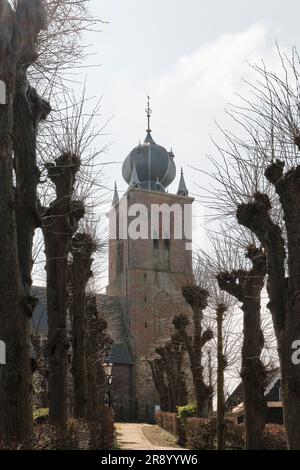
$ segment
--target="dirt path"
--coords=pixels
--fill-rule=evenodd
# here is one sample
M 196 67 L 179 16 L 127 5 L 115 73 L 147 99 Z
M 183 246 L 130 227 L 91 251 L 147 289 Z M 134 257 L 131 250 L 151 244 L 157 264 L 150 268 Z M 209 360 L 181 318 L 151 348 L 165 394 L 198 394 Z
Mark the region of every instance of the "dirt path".
M 153 425 L 132 423 L 116 423 L 118 446 L 120 449 L 129 450 L 180 450 L 181 448 L 177 446 L 175 437 L 158 427 Z

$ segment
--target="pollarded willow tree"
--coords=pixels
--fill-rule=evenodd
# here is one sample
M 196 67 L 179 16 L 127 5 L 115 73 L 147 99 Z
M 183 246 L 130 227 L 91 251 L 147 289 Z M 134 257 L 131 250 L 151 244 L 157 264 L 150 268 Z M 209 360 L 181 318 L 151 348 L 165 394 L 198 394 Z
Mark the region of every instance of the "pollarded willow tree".
M 103 422 L 104 416 L 103 407 L 104 409 L 104 397 L 106 389 L 105 376 L 103 364 L 108 355 L 112 345 L 112 341 L 106 330 L 108 325 L 104 318 L 102 317 L 98 307 L 97 296 L 96 294 L 91 293 L 86 296 L 87 339 L 87 348 L 86 352 L 87 362 L 87 382 L 88 398 L 87 417 L 90 422 L 99 423 Z
M 213 176 L 216 182 L 214 195 L 210 196 L 211 206 L 228 215 L 230 206 L 231 214 L 235 213 L 238 223 L 250 230 L 259 241 L 265 253 L 267 265 L 267 288 L 269 299 L 268 307 L 272 315 L 277 340 L 282 380 L 282 394 L 289 449 L 300 449 L 300 368 L 293 355 L 299 343 L 300 333 L 299 299 L 300 283 L 299 268 L 300 264 L 299 231 L 300 224 L 299 207 L 300 202 L 299 179 L 299 137 L 300 133 L 299 94 L 299 57 L 295 49 L 291 55 L 284 55 L 278 50 L 282 70 L 275 73 L 266 69 L 265 65 L 252 67 L 257 75 L 257 82 L 249 84 L 252 95 L 251 100 L 245 99 L 240 107 L 231 111 L 235 124 L 240 124 L 241 135 L 239 138 L 224 132 L 228 146 L 219 149 L 223 157 L 223 164 L 214 160 L 215 166 Z M 221 192 L 225 196 L 224 201 L 228 206 L 217 204 L 217 200 L 221 199 Z
M 169 386 L 166 378 L 164 361 L 161 357 L 157 357 L 147 361 L 151 370 L 153 381 L 158 395 L 160 406 L 161 411 L 166 412 L 170 412 L 170 395 Z
M 189 319 L 185 314 L 177 315 L 174 319 L 173 323 L 177 333 L 184 344 L 189 357 L 194 387 L 197 406 L 197 417 L 206 417 L 208 414 L 209 402 L 209 398 L 212 392 L 207 384 L 205 383 L 203 369 L 203 359 L 202 354 L 204 346 L 213 338 L 212 329 L 203 329 L 203 312 L 206 308 L 208 304 L 207 300 L 209 295 L 208 291 L 197 285 L 188 285 L 182 288 L 183 297 L 191 308 L 192 312 L 192 323 Z M 191 322 L 192 324 L 192 336 L 189 335 L 188 329 Z
M 47 165 L 48 176 L 55 188 L 55 198 L 47 208 L 43 208 L 42 213 L 43 223 L 42 227 L 45 246 L 47 282 L 48 343 L 49 373 L 49 417 L 52 423 L 65 426 L 67 422 L 67 385 L 68 351 L 69 345 L 68 341 L 66 320 L 67 316 L 67 265 L 68 255 L 71 250 L 72 237 L 76 233 L 79 221 L 83 218 L 85 210 L 83 202 L 74 198 L 74 188 L 76 175 L 79 170 L 80 162 L 79 156 L 66 151 L 51 164 Z
M 159 357 L 149 361 L 155 386 L 160 399 L 162 411 L 176 412 L 177 406 L 185 406 L 188 402 L 188 396 L 185 373 L 183 369 L 185 353 L 185 346 L 180 335 L 175 333 L 170 340 L 156 348 L 155 352 Z
M 50 127 L 40 125 L 49 117 L 51 108 L 48 102 L 54 100 L 57 108 L 68 85 L 64 80 L 67 72 L 74 71 L 86 54 L 86 48 L 81 39 L 81 33 L 90 29 L 98 23 L 88 12 L 89 0 L 18 0 L 10 1 L 0 0 L 0 69 L 1 91 L 5 88 L 5 104 L 1 96 L 1 154 L 3 154 L 1 176 L 5 184 L 1 184 L 1 220 L 6 220 L 1 247 L 3 254 L 3 270 L 1 274 L 3 295 L 1 297 L 4 307 L 0 309 L 3 329 L 0 333 L 0 337 L 7 338 L 8 367 L 3 374 L 0 393 L 1 399 L 0 421 L 2 426 L 1 433 L 4 439 L 11 441 L 13 437 L 17 440 L 30 439 L 32 429 L 31 384 L 31 376 L 29 352 L 29 322 L 37 301 L 31 294 L 32 246 L 35 229 L 41 226 L 41 216 L 37 196 L 37 188 L 40 178 L 41 163 L 54 159 L 52 155 L 44 156 L 52 147 L 52 134 L 48 132 Z M 57 116 L 51 120 L 51 128 L 59 129 Z
M 66 75 L 76 68 L 87 52 L 85 47 L 80 38 L 82 32 L 92 27 L 98 22 L 89 13 L 87 8 L 89 1 L 53 0 L 38 1 L 34 0 L 18 1 L 13 2 L 23 24 L 26 28 L 26 36 L 23 40 L 24 44 L 23 51 L 17 62 L 14 86 L 13 123 L 13 164 L 15 175 L 15 199 L 17 230 L 18 254 L 23 284 L 28 300 L 34 309 L 36 301 L 30 292 L 32 282 L 31 275 L 33 262 L 32 248 L 35 230 L 41 226 L 41 218 L 38 210 L 37 187 L 40 181 L 42 152 L 41 147 L 51 148 L 52 140 L 47 128 L 47 118 L 52 125 L 58 122 L 57 112 L 53 113 L 53 119 L 50 114 L 51 110 L 50 101 L 58 108 L 63 90 L 70 85 L 65 83 Z M 35 21 L 40 21 L 43 27 L 37 39 L 34 24 L 30 25 L 30 14 Z M 34 54 L 32 47 L 35 42 Z
M 29 253 L 32 241 L 31 229 L 24 240 L 20 239 L 19 233 L 22 222 L 19 209 L 24 202 L 30 209 L 30 224 L 36 216 L 36 201 L 32 192 L 36 186 L 32 190 L 31 182 L 37 178 L 36 167 L 31 165 L 35 158 L 30 142 L 23 139 L 24 153 L 30 160 L 30 169 L 27 173 L 28 181 L 21 171 L 24 160 L 18 151 L 20 146 L 14 141 L 20 131 L 23 138 L 26 133 L 17 127 L 17 113 L 32 112 L 30 135 L 36 131 L 34 126 L 38 120 L 44 118 L 48 111 L 47 104 L 39 100 L 32 90 L 27 93 L 27 87 L 22 89 L 22 81 L 27 68 L 36 61 L 39 34 L 47 25 L 47 16 L 43 1 L 24 0 L 15 2 L 13 8 L 8 1 L 2 0 L 0 4 L 0 80 L 5 90 L 4 103 L 0 103 L 0 160 L 1 164 L 0 171 L 0 215 L 1 219 L 0 242 L 1 269 L 0 292 L 0 338 L 5 341 L 7 350 L 7 363 L 2 373 L 0 388 L 0 429 L 1 439 L 10 443 L 14 440 L 21 441 L 30 440 L 32 433 L 32 382 L 29 352 L 29 322 L 36 301 L 29 294 L 32 261 Z M 17 188 L 14 191 L 13 168 L 13 153 Z
M 198 283 L 205 287 L 209 291 L 208 306 L 206 314 L 214 332 L 214 337 L 209 344 L 209 358 L 208 363 L 209 371 L 216 365 L 217 372 L 216 383 L 217 419 L 217 447 L 219 451 L 225 449 L 226 440 L 225 397 L 225 372 L 229 376 L 234 372 L 234 378 L 236 379 L 238 375 L 237 373 L 240 343 L 239 332 L 236 323 L 235 314 L 237 301 L 220 289 L 216 280 L 216 267 L 213 259 L 213 255 L 209 255 L 202 250 L 197 255 L 195 262 L 195 277 Z M 212 376 L 209 381 L 213 390 L 215 385 Z M 224 250 L 215 250 L 220 256 L 224 256 Z M 211 372 L 208 373 L 211 377 Z
M 266 418 L 266 403 L 264 391 L 265 383 L 265 370 L 261 358 L 264 343 L 264 339 L 261 327 L 261 293 L 264 286 L 266 271 L 266 258 L 263 250 L 252 245 L 247 247 L 246 256 L 251 262 L 251 268 L 247 270 L 245 269 L 238 269 L 231 271 L 222 271 L 217 274 L 217 281 L 220 288 L 237 299 L 241 304 L 241 308 L 243 312 L 243 333 L 242 362 L 241 375 L 243 384 L 245 415 L 245 445 L 247 449 L 256 449 L 258 450 L 263 448 L 263 434 Z
M 85 230 L 81 230 L 73 237 L 72 244 L 72 281 L 73 287 L 72 291 L 71 308 L 72 338 L 72 369 L 74 389 L 74 418 L 87 418 L 87 413 L 88 392 L 87 375 L 87 330 L 86 303 L 86 290 L 89 279 L 92 277 L 92 255 L 97 251 L 97 241 L 93 235 Z

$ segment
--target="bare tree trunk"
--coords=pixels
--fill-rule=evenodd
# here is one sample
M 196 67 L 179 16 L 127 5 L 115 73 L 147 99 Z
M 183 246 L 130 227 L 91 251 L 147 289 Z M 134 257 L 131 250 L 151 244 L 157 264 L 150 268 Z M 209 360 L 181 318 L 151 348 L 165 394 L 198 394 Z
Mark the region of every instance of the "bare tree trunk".
M 300 338 L 299 299 L 299 241 L 298 237 L 299 223 L 299 210 L 298 191 L 297 187 L 300 167 L 283 176 L 283 163 L 275 162 L 266 171 L 266 175 L 270 182 L 274 184 L 279 195 L 284 213 L 288 239 L 288 255 L 289 278 L 285 278 L 285 261 L 286 257 L 284 242 L 280 227 L 273 222 L 269 213 L 271 205 L 267 195 L 256 193 L 252 203 L 239 205 L 237 216 L 239 223 L 253 231 L 265 248 L 268 265 L 268 280 L 267 287 L 270 300 L 269 305 L 273 320 L 278 346 L 278 351 L 280 360 L 285 423 L 287 431 L 289 449 L 295 450 L 300 449 L 300 432 L 299 428 L 300 410 L 300 367 L 292 362 L 292 344 Z
M 31 314 L 31 307 L 27 304 L 24 294 L 18 261 L 16 218 L 15 220 L 12 160 L 12 146 L 13 104 L 12 99 L 14 70 L 10 70 L 10 80 L 0 69 L 0 79 L 6 84 L 6 104 L 0 106 L 0 218 L 2 222 L 0 230 L 0 257 L 1 261 L 0 280 L 0 339 L 6 343 L 6 364 L 3 368 L 0 385 L 0 436 L 6 442 L 10 443 L 14 440 L 21 441 L 30 440 L 32 433 L 32 382 L 29 352 L 28 320 Z
M 212 362 L 211 349 L 209 349 L 208 352 L 208 384 L 211 391 L 211 393 L 209 399 L 208 406 L 209 410 L 209 414 L 211 414 L 213 411 L 213 369 Z
M 41 120 L 45 120 L 50 111 L 50 105 L 39 97 L 35 89 L 31 88 L 26 77 L 26 66 L 18 67 L 14 97 L 14 123 L 13 136 L 14 168 L 16 176 L 16 185 L 15 194 L 18 248 L 19 261 L 23 284 L 27 295 L 29 296 L 32 283 L 31 275 L 33 262 L 32 257 L 32 251 L 35 229 L 41 226 L 41 222 L 38 208 L 37 187 L 39 180 L 40 173 L 37 164 L 36 151 L 38 126 Z
M 266 419 L 266 401 L 264 392 L 265 386 L 265 372 L 264 367 L 261 361 L 261 355 L 264 343 L 264 339 L 261 327 L 261 291 L 263 287 L 266 268 L 265 257 L 263 256 L 259 261 L 259 254 L 257 259 L 252 259 L 255 267 L 249 275 L 245 283 L 245 300 L 243 304 L 244 318 L 244 339 L 242 349 L 242 370 L 241 374 L 243 383 L 244 394 L 246 441 L 246 449 L 261 450 L 263 447 L 263 435 Z M 261 261 L 261 267 L 258 266 Z
M 217 368 L 217 450 L 225 450 L 225 435 L 226 431 L 225 420 L 225 408 L 224 385 L 224 373 L 227 365 L 225 355 L 224 357 L 223 336 L 223 328 L 224 314 L 227 310 L 225 306 L 219 305 L 217 308 L 217 362 L 218 365 Z
M 75 177 L 80 163 L 77 156 L 66 152 L 57 159 L 55 164 L 48 164 L 48 176 L 55 185 L 56 193 L 56 199 L 48 208 L 43 210 L 43 230 L 45 245 L 47 281 L 48 338 L 49 372 L 49 418 L 52 423 L 62 426 L 66 426 L 67 416 L 67 390 L 68 350 L 69 346 L 66 321 L 66 308 L 68 299 L 67 288 L 67 259 L 71 246 L 72 237 L 77 230 L 78 222 L 84 215 L 84 208 L 82 203 L 72 200 Z
M 169 400 L 169 394 L 168 387 L 165 380 L 165 372 L 162 359 L 155 359 L 152 361 L 148 361 L 151 369 L 153 379 L 158 395 L 160 401 L 160 405 L 161 411 L 166 411 L 164 412 L 170 411 Z
M 177 407 L 186 405 L 188 401 L 188 396 L 185 378 L 185 375 L 182 369 L 183 365 L 183 359 L 185 351 L 180 335 L 176 334 L 172 336 L 170 343 L 169 341 L 163 346 L 157 348 L 156 353 L 162 358 L 152 364 L 157 366 L 157 371 L 161 377 L 156 378 L 156 385 L 162 397 L 167 393 L 167 411 L 172 412 L 176 412 Z M 162 383 L 158 383 L 160 379 Z M 165 383 L 165 377 L 166 379 L 166 386 Z
M 247 449 L 258 450 L 263 448 L 263 433 L 265 425 L 266 411 L 266 402 L 264 392 L 264 368 L 260 358 L 264 342 L 263 334 L 261 330 L 261 292 L 263 288 L 266 271 L 266 259 L 263 251 L 252 245 L 248 247 L 247 256 L 252 261 L 252 269 L 249 271 L 240 270 L 220 273 L 217 278 L 220 289 L 224 290 L 241 302 L 244 315 L 244 329 L 242 353 L 242 370 L 241 375 L 243 383 L 244 396 L 246 440 L 245 444 Z
M 67 335 L 66 316 L 66 280 L 67 258 L 66 245 L 62 243 L 48 233 L 45 237 L 45 244 L 47 279 L 47 302 L 48 324 L 48 346 L 49 368 L 49 416 L 51 423 L 65 426 L 67 419 L 67 381 L 68 359 L 67 353 L 69 346 Z
M 274 185 L 283 209 L 287 236 L 288 266 L 288 279 L 286 284 L 287 296 L 287 311 L 284 330 L 285 330 L 285 338 L 284 343 L 280 349 L 281 356 L 285 410 L 285 422 L 287 429 L 289 448 L 300 450 L 300 430 L 299 426 L 300 416 L 300 368 L 298 364 L 293 363 L 292 358 L 293 346 L 294 342 L 300 340 L 300 300 L 299 296 L 300 288 L 300 206 L 299 186 L 300 166 L 298 166 L 289 172 L 283 173 L 284 164 L 277 160 L 274 164 L 270 165 L 266 172 L 267 179 Z
M 103 418 L 104 394 L 106 385 L 105 384 L 105 377 L 103 369 L 103 363 L 108 352 L 111 346 L 111 341 L 105 332 L 107 325 L 106 321 L 99 317 L 96 296 L 91 295 L 86 298 L 87 330 L 87 380 L 88 396 L 87 417 L 90 422 L 101 422 Z
M 193 312 L 194 336 L 193 354 L 191 362 L 193 379 L 195 391 L 197 406 L 197 415 L 200 417 L 208 417 L 208 412 L 209 390 L 203 379 L 202 352 L 202 322 L 203 316 L 202 309 L 198 305 L 194 305 Z
M 85 418 L 87 415 L 87 376 L 86 353 L 86 328 L 85 303 L 85 287 L 86 283 L 84 278 L 84 274 L 81 270 L 80 262 L 76 267 L 76 260 L 73 264 L 73 271 L 74 287 L 72 311 L 72 338 L 73 350 L 72 367 L 74 390 L 74 418 Z
M 208 404 L 211 391 L 205 383 L 203 375 L 202 356 L 202 351 L 205 344 L 213 338 L 213 334 L 211 330 L 202 331 L 203 310 L 207 307 L 208 292 L 197 286 L 187 286 L 183 288 L 183 295 L 187 303 L 191 306 L 193 313 L 193 337 L 189 336 L 186 330 L 190 323 L 188 319 L 185 315 L 180 315 L 175 318 L 173 323 L 176 330 L 183 342 L 189 355 L 197 406 L 197 417 L 208 417 Z
M 0 69 L 1 91 L 4 85 L 5 96 L 1 95 L 0 112 L 0 216 L 2 223 L 0 234 L 0 254 L 1 258 L 0 291 L 0 339 L 6 342 L 7 356 L 7 363 L 2 373 L 0 388 L 0 430 L 1 438 L 5 441 L 10 442 L 14 439 L 21 441 L 30 440 L 32 435 L 32 379 L 29 352 L 29 323 L 35 303 L 31 297 L 24 292 L 22 281 L 23 276 L 18 249 L 16 217 L 16 202 L 14 189 L 12 161 L 14 121 L 14 99 L 17 81 L 17 70 L 25 64 L 32 64 L 36 59 L 36 47 L 38 36 L 41 30 L 46 28 L 46 20 L 45 9 L 42 1 L 37 0 L 34 11 L 26 1 L 15 2 L 14 9 L 8 1 L 2 0 L 0 7 Z
M 166 378 L 167 386 L 166 388 L 168 397 L 168 410 L 166 411 L 172 412 L 176 412 L 176 403 L 175 390 L 176 386 L 175 381 L 175 377 L 176 371 L 174 366 L 172 354 L 170 354 L 169 345 L 164 346 L 166 347 L 158 347 L 155 352 L 160 355 L 161 358 L 160 363 L 163 368 L 164 374 Z
M 183 367 L 186 350 L 181 338 L 178 334 L 173 335 L 171 340 L 172 344 L 172 349 L 174 357 L 175 369 L 176 373 L 175 374 L 175 400 L 176 406 L 184 406 L 188 404 L 188 394 L 186 382 L 186 376 Z
M 83 418 L 87 417 L 87 397 L 88 393 L 87 376 L 86 349 L 86 331 L 87 327 L 86 316 L 85 293 L 88 280 L 91 276 L 92 254 L 96 248 L 96 244 L 90 235 L 79 233 L 73 238 L 72 249 L 73 258 L 72 269 L 73 290 L 72 299 L 72 337 L 73 355 L 72 366 L 74 389 L 74 416 L 77 418 Z

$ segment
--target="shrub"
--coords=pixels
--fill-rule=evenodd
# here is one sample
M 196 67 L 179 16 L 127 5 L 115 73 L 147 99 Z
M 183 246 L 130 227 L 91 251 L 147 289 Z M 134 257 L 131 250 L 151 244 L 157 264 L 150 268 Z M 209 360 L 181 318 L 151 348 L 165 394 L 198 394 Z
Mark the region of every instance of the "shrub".
M 226 449 L 231 450 L 243 450 L 244 448 L 244 441 L 245 437 L 244 432 L 244 425 L 242 424 L 236 424 L 229 420 L 226 420 L 225 441 L 226 439 Z
M 185 431 L 186 429 L 186 445 L 188 449 L 195 450 L 215 450 L 216 426 L 216 420 L 212 419 L 194 418 L 188 418 L 186 422 Z
M 192 403 L 189 404 L 185 406 L 183 406 L 177 407 L 178 414 L 177 417 L 177 426 L 178 444 L 183 447 L 185 447 L 187 443 L 187 424 L 186 422 L 188 418 L 196 417 L 197 413 L 197 408 L 196 404 Z
M 157 424 L 173 434 L 178 436 L 178 444 L 192 450 L 212 450 L 216 449 L 217 422 L 216 418 L 207 419 L 191 417 L 189 416 L 194 416 L 196 410 L 193 404 L 183 407 L 179 407 L 177 418 L 175 413 L 158 412 L 156 415 Z M 269 450 L 286 450 L 287 448 L 285 427 L 281 425 L 271 424 L 267 424 L 264 433 L 264 449 Z M 244 450 L 245 440 L 245 431 L 244 424 L 236 424 L 227 418 L 226 423 L 226 449 L 231 450 Z
M 39 423 L 44 423 L 48 420 L 49 416 L 49 409 L 47 408 L 39 408 L 33 412 L 33 418 L 34 422 Z
M 264 449 L 271 450 L 286 450 L 287 448 L 287 443 L 285 427 L 281 425 L 273 424 L 267 424 L 265 428 L 264 437 Z
M 162 412 L 157 412 L 156 415 L 156 421 L 158 425 L 167 431 L 174 435 L 177 435 L 177 426 L 176 413 Z
M 196 404 L 192 403 L 185 406 L 181 406 L 177 408 L 178 412 L 178 418 L 181 420 L 185 420 L 188 418 L 196 417 L 197 413 L 197 408 Z

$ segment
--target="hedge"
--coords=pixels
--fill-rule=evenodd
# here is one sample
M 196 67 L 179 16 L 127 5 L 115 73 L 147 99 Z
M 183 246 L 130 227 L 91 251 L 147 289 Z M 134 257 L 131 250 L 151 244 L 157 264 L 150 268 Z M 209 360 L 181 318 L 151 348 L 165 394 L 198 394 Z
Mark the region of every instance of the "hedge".
M 191 418 L 186 419 L 186 427 L 185 425 L 186 433 L 186 448 L 193 450 L 211 450 L 215 449 L 215 444 L 214 444 L 216 432 L 216 424 L 214 420 L 207 419 Z
M 176 413 L 164 412 L 157 412 L 156 415 L 156 421 L 158 425 L 167 431 L 174 435 L 178 435 L 177 422 L 177 415 Z
M 8 447 L 0 442 L 0 450 L 27 450 L 31 449 L 38 450 L 97 450 L 101 449 L 105 450 L 114 448 L 115 442 L 115 431 L 113 419 L 113 411 L 109 408 L 105 406 L 101 421 L 89 422 L 83 419 L 69 419 L 66 430 L 63 430 L 48 423 L 48 409 L 43 409 L 37 410 L 34 415 L 34 430 L 33 440 L 29 442 L 21 444 L 16 442 Z
M 207 419 L 199 418 L 188 418 L 186 413 L 177 415 L 174 413 L 158 412 L 156 415 L 157 424 L 173 434 L 178 436 L 180 445 L 192 450 L 215 450 L 217 439 L 217 421 L 215 417 Z M 264 433 L 264 449 L 269 450 L 283 450 L 287 449 L 285 427 L 274 424 L 267 424 Z M 243 450 L 244 446 L 245 432 L 243 424 L 235 424 L 230 420 L 226 420 L 226 449 L 231 450 Z
M 217 423 L 215 418 L 209 419 L 191 418 L 186 421 L 186 447 L 192 450 L 212 450 L 216 449 L 217 431 Z M 286 450 L 287 448 L 285 427 L 274 424 L 268 424 L 265 426 L 263 448 L 266 450 Z M 231 450 L 244 450 L 245 430 L 243 424 L 237 424 L 227 420 L 226 425 L 226 449 Z
M 286 435 L 285 427 L 283 425 L 271 424 L 267 424 L 265 428 L 264 437 L 264 445 L 265 449 L 272 450 L 287 450 L 287 446 Z

